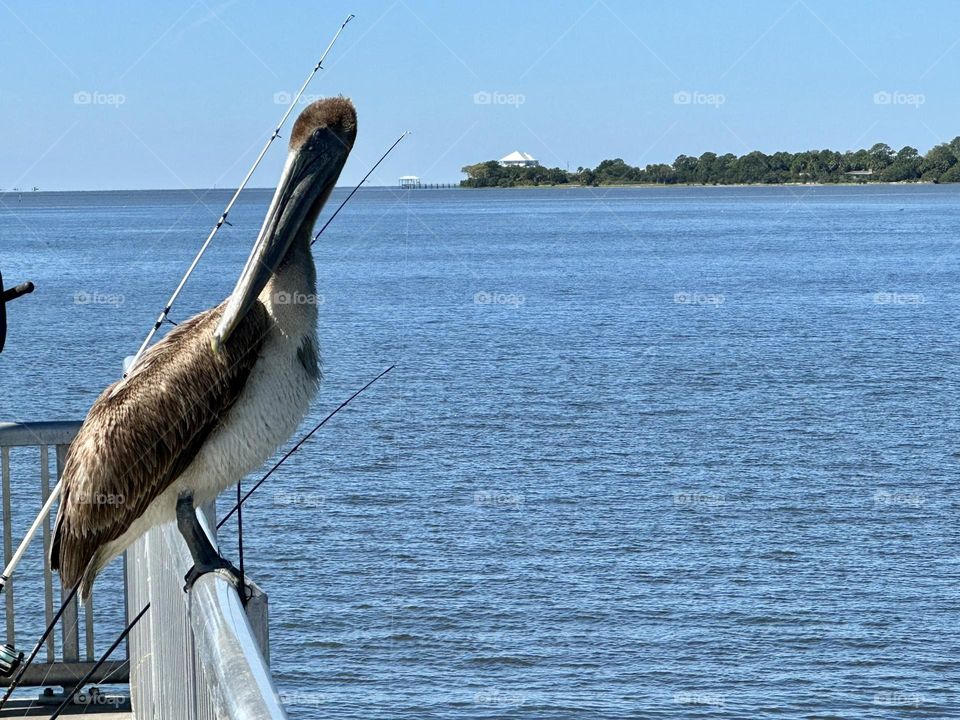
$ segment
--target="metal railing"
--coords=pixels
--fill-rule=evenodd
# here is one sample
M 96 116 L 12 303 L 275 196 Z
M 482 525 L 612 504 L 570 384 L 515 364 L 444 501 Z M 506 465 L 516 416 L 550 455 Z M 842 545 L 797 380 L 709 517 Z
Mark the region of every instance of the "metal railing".
M 38 476 L 18 478 L 17 516 L 24 526 L 33 520 L 49 495 L 51 486 L 61 475 L 68 448 L 82 423 L 71 422 L 0 423 L 0 473 L 2 479 L 3 534 L 4 562 L 8 562 L 20 538 L 14 536 L 14 489 L 11 467 L 11 449 L 39 447 Z M 84 653 L 80 652 L 80 622 L 76 598 L 69 604 L 62 617 L 61 643 L 58 650 L 56 633 L 51 633 L 46 641 L 44 661 L 35 662 L 28 670 L 21 681 L 22 686 L 55 685 L 72 686 L 95 663 L 95 602 L 93 593 L 84 605 Z M 50 622 L 65 594 L 57 579 L 57 598 L 54 591 L 55 576 L 50 569 L 49 554 L 52 537 L 51 527 L 55 514 L 44 517 L 42 528 L 43 552 L 42 568 L 44 625 Z M 7 643 L 16 643 L 16 578 L 12 578 L 4 588 Z M 128 682 L 126 659 L 115 659 L 104 664 L 92 678 L 94 683 L 109 678 L 114 682 Z M 37 491 L 35 503 L 25 501 L 34 487 Z M 56 473 L 51 476 L 51 454 L 56 458 Z M 0 685 L 7 685 L 10 678 L 0 678 Z M 27 610 L 35 616 L 38 608 L 32 607 Z
M 253 593 L 245 610 L 231 579 L 217 571 L 199 577 L 189 595 L 182 591 L 183 578 L 193 561 L 174 523 L 150 530 L 130 549 L 128 617 L 132 618 L 149 601 L 150 610 L 130 634 L 132 704 L 136 717 L 169 720 L 203 720 L 219 718 L 259 720 L 287 718 L 272 680 L 265 657 L 268 644 L 267 597 L 254 585 L 249 586 Z M 198 511 L 203 527 L 215 544 L 212 518 Z
M 183 578 L 193 561 L 174 523 L 148 530 L 124 555 L 124 583 L 125 617 L 131 621 L 149 601 L 150 609 L 129 634 L 126 659 L 114 659 L 104 664 L 90 682 L 129 683 L 135 717 L 168 720 L 204 720 L 224 717 L 232 720 L 283 719 L 287 717 L 269 672 L 267 596 L 247 578 L 252 595 L 244 609 L 232 580 L 217 571 L 200 577 L 189 594 L 183 592 Z M 2 470 L 4 556 L 9 560 L 14 548 L 12 501 L 11 448 L 38 447 L 40 455 L 38 503 L 17 506 L 17 513 L 24 513 L 29 523 L 49 494 L 52 478 L 59 478 L 69 445 L 80 426 L 79 422 L 0 423 L 0 459 Z M 63 640 L 59 655 L 52 634 L 46 645 L 46 663 L 35 663 L 22 679 L 22 686 L 71 686 L 93 665 L 96 615 L 92 600 L 84 604 L 85 657 L 79 657 L 79 628 L 75 602 L 62 616 Z M 43 519 L 43 545 L 44 608 L 46 623 L 52 619 L 54 610 L 53 575 L 49 569 L 50 517 Z M 15 642 L 16 611 L 13 579 L 6 586 L 7 643 Z M 207 533 L 216 545 L 212 507 L 198 514 Z M 25 477 L 15 486 L 22 497 L 25 487 L 37 479 Z M 49 460 L 52 448 L 57 458 L 56 475 L 50 476 Z

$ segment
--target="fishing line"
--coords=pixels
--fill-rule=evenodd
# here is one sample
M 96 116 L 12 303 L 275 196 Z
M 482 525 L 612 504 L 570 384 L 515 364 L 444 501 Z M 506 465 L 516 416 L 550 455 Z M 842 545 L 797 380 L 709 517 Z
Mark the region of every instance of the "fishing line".
M 242 477 L 237 483 L 237 530 L 238 546 L 239 576 L 239 585 L 238 589 L 241 600 L 245 608 L 248 600 L 246 592 L 244 561 L 243 528 L 242 505 Z
M 237 484 L 237 503 L 233 509 L 237 512 L 238 522 L 238 554 L 240 578 L 240 595 L 245 605 L 248 600 L 246 592 L 244 569 L 243 534 L 242 505 L 246 498 L 242 495 L 242 478 Z M 330 217 L 316 234 L 311 242 L 311 246 L 318 240 L 320 236 L 347 203 L 397 145 L 408 135 L 410 131 L 405 131 L 387 150 L 371 168 L 341 203 Z M 265 476 L 260 482 L 266 479 Z M 258 483 L 253 489 L 259 486 Z
M 75 696 L 96 672 L 107 660 L 112 653 L 123 641 L 134 627 L 150 608 L 151 604 L 148 602 L 141 610 L 138 614 L 124 629 L 121 633 L 101 657 L 81 679 L 65 697 L 62 702 L 50 717 L 50 720 L 54 720 L 59 717 L 62 713 L 72 702 Z
M 340 211 L 359 189 L 382 162 L 392 151 L 411 131 L 405 131 L 390 147 L 380 158 L 366 174 L 360 182 L 351 191 L 330 217 L 316 234 L 311 242 L 311 246 L 317 241 L 319 237 L 330 224 Z
M 334 416 L 354 399 L 396 367 L 395 363 L 387 368 L 361 388 L 355 392 L 328 415 L 302 438 L 259 480 L 255 484 L 217 524 L 218 530 L 235 512 L 239 512 L 241 506 L 263 483 L 314 434 Z
M 79 583 L 72 588 L 62 603 L 60 607 L 36 644 L 26 661 L 22 663 L 14 679 L 12 680 L 0 702 L 0 709 L 1 711 L 12 694 L 16 689 L 27 670 L 31 665 L 45 642 L 70 603 L 74 598 L 80 586 Z

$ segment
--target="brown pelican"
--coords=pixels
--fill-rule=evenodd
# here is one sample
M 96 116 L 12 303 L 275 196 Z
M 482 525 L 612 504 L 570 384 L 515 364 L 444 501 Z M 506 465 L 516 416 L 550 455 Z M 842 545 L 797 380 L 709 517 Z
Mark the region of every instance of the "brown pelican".
M 110 386 L 94 403 L 70 449 L 63 471 L 63 485 L 50 561 L 69 589 L 80 583 L 81 598 L 87 598 L 97 573 L 149 528 L 175 519 L 196 563 L 186 577 L 187 588 L 203 573 L 220 568 L 236 572 L 214 549 L 197 521 L 195 509 L 263 463 L 293 432 L 305 414 L 318 388 L 320 377 L 316 336 L 315 272 L 310 247 L 312 229 L 339 176 L 356 137 L 356 115 L 351 101 L 334 97 L 308 105 L 293 126 L 286 163 L 257 240 L 231 296 L 225 302 L 182 323 L 148 351 L 126 378 Z

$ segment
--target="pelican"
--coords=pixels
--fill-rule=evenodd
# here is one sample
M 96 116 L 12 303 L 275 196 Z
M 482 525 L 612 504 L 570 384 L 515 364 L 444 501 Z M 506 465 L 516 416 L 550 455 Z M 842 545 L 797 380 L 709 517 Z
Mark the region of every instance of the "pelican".
M 51 566 L 59 572 L 65 587 L 80 585 L 80 598 L 87 599 L 97 574 L 150 527 L 175 520 L 195 562 L 185 578 L 187 590 L 200 575 L 221 568 L 236 574 L 232 565 L 217 553 L 197 520 L 195 509 L 261 465 L 298 427 L 318 389 L 320 378 L 317 343 L 316 273 L 310 248 L 312 229 L 339 176 L 356 138 L 356 113 L 350 100 L 330 97 L 307 106 L 293 125 L 285 167 L 252 251 L 230 297 L 222 303 L 183 322 L 149 350 L 126 378 L 108 387 L 93 404 L 67 455 L 62 478 L 62 492 L 51 551 Z

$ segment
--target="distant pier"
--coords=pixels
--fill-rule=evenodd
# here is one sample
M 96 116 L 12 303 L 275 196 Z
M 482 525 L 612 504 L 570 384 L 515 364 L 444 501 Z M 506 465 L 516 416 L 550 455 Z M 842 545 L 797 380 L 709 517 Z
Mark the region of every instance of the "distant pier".
M 448 183 L 423 183 L 418 176 L 408 175 L 406 176 L 400 176 L 398 184 L 401 189 L 432 189 L 451 188 L 458 187 L 458 184 Z

